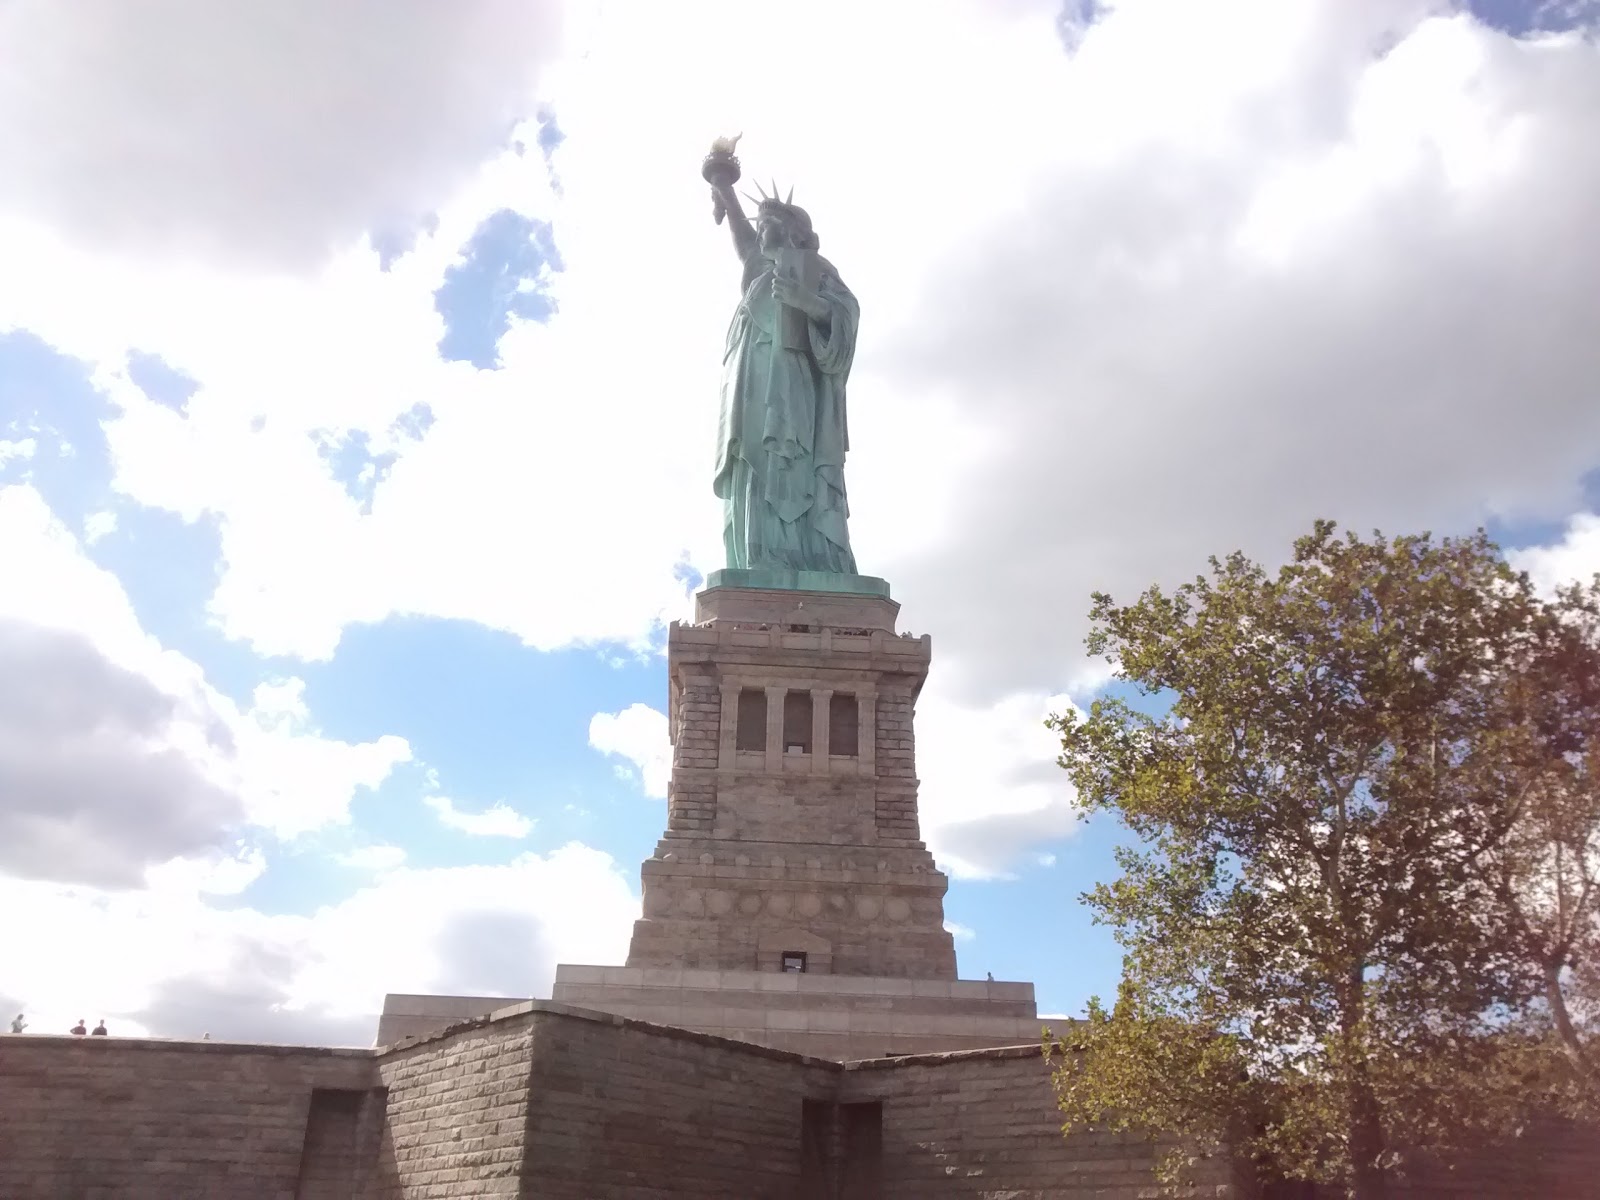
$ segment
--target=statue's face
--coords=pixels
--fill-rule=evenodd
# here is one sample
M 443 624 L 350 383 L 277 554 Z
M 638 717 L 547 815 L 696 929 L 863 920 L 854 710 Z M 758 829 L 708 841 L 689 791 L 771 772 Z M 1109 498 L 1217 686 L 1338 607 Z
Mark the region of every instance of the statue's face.
M 765 248 L 774 248 L 787 244 L 787 232 L 785 224 L 778 215 L 769 211 L 764 211 L 758 214 L 757 231 L 761 246 Z

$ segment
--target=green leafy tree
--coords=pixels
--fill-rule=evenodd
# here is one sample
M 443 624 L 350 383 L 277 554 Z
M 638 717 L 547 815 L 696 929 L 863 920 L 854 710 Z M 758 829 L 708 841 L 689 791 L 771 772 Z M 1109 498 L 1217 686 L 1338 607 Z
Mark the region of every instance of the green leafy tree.
M 1051 719 L 1083 811 L 1118 815 L 1140 843 L 1117 853 L 1121 876 L 1084 897 L 1125 948 L 1123 981 L 1110 1008 L 1096 1000 L 1070 1034 L 1056 1087 L 1067 1123 L 1168 1129 L 1201 1153 L 1229 1145 L 1292 1177 L 1340 1183 L 1361 1200 L 1383 1197 L 1404 1150 L 1446 1148 L 1477 1131 L 1505 1129 L 1511 1114 L 1548 1101 L 1555 1002 L 1593 942 L 1594 752 L 1600 727 L 1600 658 L 1591 621 L 1598 586 L 1546 603 L 1486 538 L 1340 538 L 1321 521 L 1275 577 L 1237 553 L 1171 594 L 1153 588 L 1128 607 L 1096 595 L 1090 649 L 1117 664 L 1119 677 L 1167 708 L 1159 717 L 1115 698 Z M 1577 1067 L 1588 1053 L 1574 1031 L 1568 1060 Z
M 1594 981 L 1600 973 L 1600 719 L 1600 654 L 1600 583 L 1566 588 L 1540 615 L 1521 656 L 1503 665 L 1497 733 L 1507 747 L 1505 788 L 1516 817 L 1506 838 L 1488 847 L 1473 865 L 1474 876 L 1487 886 L 1494 902 L 1491 908 L 1514 955 L 1527 971 L 1526 988 L 1536 999 L 1531 1016 L 1548 1025 L 1579 1094 L 1600 1101 L 1600 1050 Z

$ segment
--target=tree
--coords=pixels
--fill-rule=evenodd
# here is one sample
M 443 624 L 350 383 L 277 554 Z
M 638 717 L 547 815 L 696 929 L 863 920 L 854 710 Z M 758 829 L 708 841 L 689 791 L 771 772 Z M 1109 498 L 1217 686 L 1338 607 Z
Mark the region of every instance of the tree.
M 1600 972 L 1600 726 L 1594 715 L 1600 708 L 1600 584 L 1563 589 L 1538 619 L 1521 657 L 1503 666 L 1497 730 L 1507 749 L 1506 788 L 1517 813 L 1507 838 L 1487 848 L 1472 867 L 1493 898 L 1493 908 L 1516 957 L 1528 973 L 1527 990 L 1538 998 L 1537 1016 L 1547 1021 L 1580 1092 L 1600 1099 L 1600 1049 L 1594 1038 L 1600 1015 L 1594 1008 L 1594 980 Z
M 1117 852 L 1121 876 L 1084 897 L 1124 947 L 1124 976 L 1111 1008 L 1096 1001 L 1072 1034 L 1056 1087 L 1068 1123 L 1165 1128 L 1205 1151 L 1231 1143 L 1292 1177 L 1341 1183 L 1360 1200 L 1382 1197 L 1404 1151 L 1450 1146 L 1475 1130 L 1503 1128 L 1509 1111 L 1549 1101 L 1550 1037 L 1575 965 L 1595 951 L 1595 748 L 1600 745 L 1600 660 L 1593 618 L 1600 582 L 1546 603 L 1483 534 L 1463 539 L 1336 537 L 1332 523 L 1319 522 L 1275 577 L 1237 553 L 1169 595 L 1153 588 L 1128 607 L 1096 594 L 1090 642 L 1140 694 L 1171 705 L 1157 716 L 1113 697 L 1051 719 L 1083 812 L 1117 814 L 1141 844 Z M 1567 1037 L 1569 1097 L 1582 1097 L 1583 1034 Z

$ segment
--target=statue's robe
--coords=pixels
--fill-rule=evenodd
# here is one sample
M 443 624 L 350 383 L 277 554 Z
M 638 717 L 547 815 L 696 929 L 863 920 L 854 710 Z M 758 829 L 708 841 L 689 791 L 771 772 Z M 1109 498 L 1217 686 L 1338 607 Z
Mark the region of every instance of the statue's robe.
M 745 261 L 743 297 L 733 317 L 726 340 L 714 491 L 724 502 L 727 567 L 742 569 L 786 569 L 856 573 L 847 530 L 848 507 L 842 470 L 848 445 L 845 384 L 853 357 L 859 314 L 858 304 L 829 262 L 820 259 L 819 293 L 829 306 L 828 320 L 807 320 L 808 349 L 784 349 L 780 325 L 783 307 L 771 297 L 773 265 L 757 247 Z

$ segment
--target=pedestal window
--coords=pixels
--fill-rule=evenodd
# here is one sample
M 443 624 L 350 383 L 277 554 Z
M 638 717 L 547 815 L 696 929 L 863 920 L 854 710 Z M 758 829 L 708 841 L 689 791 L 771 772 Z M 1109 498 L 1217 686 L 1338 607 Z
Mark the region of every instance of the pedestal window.
M 782 748 L 784 754 L 810 754 L 813 736 L 811 695 L 809 691 L 789 690 L 784 697 L 783 741 Z
M 859 708 L 857 699 L 854 695 L 835 692 L 829 699 L 829 755 L 856 757 L 859 753 Z
M 739 692 L 736 734 L 736 748 L 741 751 L 763 752 L 766 748 L 767 710 L 767 699 L 765 690 L 746 688 Z

